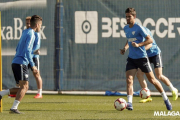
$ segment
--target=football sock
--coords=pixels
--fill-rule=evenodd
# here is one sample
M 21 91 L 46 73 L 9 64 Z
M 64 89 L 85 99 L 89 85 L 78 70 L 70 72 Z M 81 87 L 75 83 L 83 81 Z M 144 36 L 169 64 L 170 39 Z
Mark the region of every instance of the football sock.
M 174 90 L 174 86 L 171 84 L 168 86 L 171 92 Z
M 163 100 L 167 100 L 168 99 L 166 94 L 167 93 L 163 92 L 161 94 L 163 98 Z
M 128 102 L 132 103 L 133 96 L 131 95 L 127 95 L 127 98 Z
M 1 91 L 0 94 L 2 96 L 10 94 L 10 92 L 8 88 L 7 90 Z
M 20 102 L 21 101 L 15 100 L 12 107 L 10 108 L 13 109 L 17 109 L 18 106 Z
M 42 95 L 42 89 L 38 89 L 38 94 L 41 95 Z

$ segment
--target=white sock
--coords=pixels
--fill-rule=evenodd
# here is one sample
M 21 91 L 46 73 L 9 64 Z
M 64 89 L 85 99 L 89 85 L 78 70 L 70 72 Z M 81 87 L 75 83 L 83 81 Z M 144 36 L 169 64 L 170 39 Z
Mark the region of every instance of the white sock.
M 167 100 L 168 98 L 165 92 L 162 92 L 161 94 L 163 98 L 163 100 Z
M 168 86 L 171 92 L 174 90 L 174 86 L 171 84 Z
M 12 107 L 10 108 L 13 109 L 17 109 L 18 106 L 20 102 L 21 101 L 15 100 Z
M 2 96 L 10 94 L 10 92 L 8 88 L 7 90 L 1 91 L 0 94 Z
M 127 95 L 127 98 L 128 102 L 132 103 L 133 96 L 131 95 Z
M 38 93 L 41 97 L 42 95 L 42 89 L 38 89 Z

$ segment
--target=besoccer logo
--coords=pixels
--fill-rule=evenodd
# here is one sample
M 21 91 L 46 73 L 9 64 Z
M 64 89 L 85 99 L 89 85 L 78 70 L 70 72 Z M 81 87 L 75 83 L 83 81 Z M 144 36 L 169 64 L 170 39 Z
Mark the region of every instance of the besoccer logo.
M 75 43 L 86 44 L 86 43 L 90 44 L 94 44 L 98 43 L 98 16 L 97 11 L 76 11 L 75 14 Z

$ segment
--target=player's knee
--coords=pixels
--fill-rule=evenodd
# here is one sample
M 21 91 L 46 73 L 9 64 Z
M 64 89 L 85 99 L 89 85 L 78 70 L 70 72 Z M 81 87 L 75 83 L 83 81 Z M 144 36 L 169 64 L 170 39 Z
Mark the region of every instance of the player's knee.
M 36 78 L 40 77 L 40 75 L 39 71 L 35 74 L 34 75 L 35 79 Z
M 29 85 L 26 85 L 26 92 L 29 88 Z
M 161 80 L 163 77 L 163 75 L 156 75 L 157 79 Z
M 23 84 L 23 88 L 26 92 L 28 90 L 29 86 L 30 85 L 26 84 L 24 86 Z
M 128 83 L 126 84 L 132 85 L 133 83 L 133 78 L 132 77 L 128 77 L 126 81 Z
M 28 81 L 21 81 L 20 84 L 20 88 L 26 90 L 27 90 L 29 86 Z

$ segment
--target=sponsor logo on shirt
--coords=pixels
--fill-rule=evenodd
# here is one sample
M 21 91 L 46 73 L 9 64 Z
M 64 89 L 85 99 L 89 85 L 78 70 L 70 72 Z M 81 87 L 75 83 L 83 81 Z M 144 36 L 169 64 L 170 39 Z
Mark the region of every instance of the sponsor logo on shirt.
M 129 37 L 128 42 L 132 42 L 138 40 L 135 38 L 130 38 Z
M 134 36 L 135 32 L 135 31 L 133 31 L 132 33 Z

